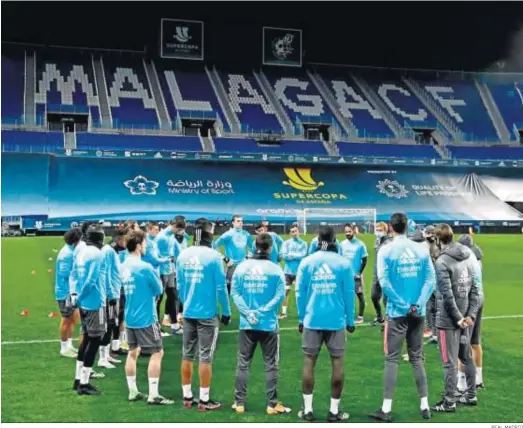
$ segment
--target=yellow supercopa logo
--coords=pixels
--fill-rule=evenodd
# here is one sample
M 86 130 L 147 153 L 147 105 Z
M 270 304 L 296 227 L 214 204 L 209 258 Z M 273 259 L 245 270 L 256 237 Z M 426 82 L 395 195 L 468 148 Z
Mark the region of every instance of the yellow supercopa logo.
M 311 176 L 311 168 L 284 168 L 284 172 L 289 180 L 287 181 L 283 181 L 283 184 L 290 186 L 298 190 L 310 192 L 316 190 L 320 187 L 324 185 L 324 182 L 316 182 Z
M 339 193 L 320 193 L 316 191 L 325 185 L 323 181 L 316 182 L 311 176 L 311 168 L 284 168 L 283 171 L 288 180 L 281 181 L 283 185 L 296 189 L 288 193 L 281 192 L 273 193 L 273 199 L 289 200 L 299 204 L 331 204 L 337 200 L 348 200 L 347 195 Z

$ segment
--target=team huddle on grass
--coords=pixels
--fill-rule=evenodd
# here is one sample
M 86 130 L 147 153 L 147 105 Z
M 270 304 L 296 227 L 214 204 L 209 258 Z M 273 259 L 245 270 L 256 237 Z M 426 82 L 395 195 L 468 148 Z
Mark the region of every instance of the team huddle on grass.
M 327 417 L 328 422 L 345 421 L 350 416 L 339 409 L 343 386 L 347 333 L 354 333 L 357 325 L 362 323 L 365 309 L 363 273 L 367 264 L 368 253 L 364 243 L 356 237 L 357 228 L 350 224 L 344 226 L 345 240 L 337 241 L 334 229 L 323 222 L 309 247 L 301 238 L 298 224 L 291 225 L 290 238 L 285 241 L 264 224 L 257 225 L 255 239 L 243 227 L 243 218 L 234 215 L 230 230 L 214 240 L 214 224 L 205 218 L 195 220 L 191 247 L 184 217 L 178 216 L 162 231 L 155 222 L 147 223 L 145 234 L 134 221 L 128 221 L 109 244 L 105 244 L 105 233 L 100 225 L 88 222 L 67 232 L 64 237 L 66 243 L 57 256 L 55 295 L 61 314 L 61 355 L 77 359 L 73 389 L 80 395 L 100 395 L 100 391 L 90 380 L 104 378 L 104 373 L 92 371 L 98 353 L 98 367 L 112 369 L 126 355 L 125 368 L 130 401 L 146 400 L 150 405 L 170 405 L 175 401 L 159 394 L 159 383 L 163 353 L 162 337 L 166 335 L 159 322 L 164 294 L 166 298 L 163 325 L 170 327 L 171 334 L 183 336 L 181 372 L 183 408 L 195 408 L 202 412 L 221 409 L 221 404 L 210 397 L 213 358 L 217 347 L 220 323 L 228 325 L 231 318 L 231 299 L 239 314 L 239 345 L 233 411 L 244 414 L 250 364 L 259 343 L 264 361 L 268 416 L 289 413 L 277 392 L 280 349 L 279 319 L 287 318 L 289 291 L 294 283 L 298 323 L 304 357 L 302 381 L 303 407 L 297 414 L 303 420 L 314 421 L 313 398 L 315 365 L 323 344 L 327 349 L 332 363 L 330 408 Z M 477 406 L 476 388 L 482 386 L 480 331 L 483 302 L 481 252 L 469 235 L 463 235 L 456 244 L 449 225 L 429 226 L 422 232 L 403 214 L 397 213 L 386 223 L 376 224 L 376 253 L 371 296 L 376 315 L 373 325 L 383 325 L 385 364 L 383 404 L 371 417 L 383 421 L 391 421 L 392 400 L 403 347 L 406 342 L 408 360 L 412 365 L 420 400 L 420 414 L 423 419 L 431 419 L 431 412 L 456 412 L 456 404 Z M 444 373 L 445 390 L 443 398 L 430 408 L 423 354 L 423 336 L 439 346 Z M 140 392 L 136 380 L 137 360 L 140 355 L 150 355 L 148 371 L 149 389 L 147 395 Z M 198 359 L 199 399 L 193 397 L 192 380 L 195 359 Z M 81 326 L 79 350 L 72 348 L 73 329 L 79 319 Z M 382 297 L 386 308 L 384 316 L 381 303 Z

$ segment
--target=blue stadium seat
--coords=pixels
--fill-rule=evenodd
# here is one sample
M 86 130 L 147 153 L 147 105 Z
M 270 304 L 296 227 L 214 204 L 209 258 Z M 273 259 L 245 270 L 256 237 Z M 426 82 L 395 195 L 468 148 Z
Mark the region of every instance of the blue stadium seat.
M 77 133 L 77 149 L 82 150 L 117 150 L 121 151 L 126 150 L 159 151 L 178 151 L 197 152 L 202 151 L 202 147 L 199 138 L 195 137 L 179 136 L 174 137 L 154 136 L 125 135 L 99 134 Z
M 214 138 L 216 152 L 227 153 L 262 153 L 285 154 L 300 154 L 323 155 L 328 155 L 321 141 L 300 141 L 290 140 L 282 141 L 280 145 L 261 145 L 252 139 Z
M 343 156 L 385 157 L 425 158 L 441 158 L 432 145 L 419 145 L 397 144 L 353 143 L 346 143 L 340 142 L 338 145 L 340 153 Z
M 50 153 L 58 151 L 63 151 L 64 147 L 63 132 L 45 132 L 29 131 L 1 130 L 1 147 L 3 152 L 20 152 L 43 153 Z
M 479 159 L 502 160 L 516 160 L 520 159 L 523 160 L 523 147 L 508 147 L 504 146 L 492 147 L 450 146 L 447 146 L 454 158 L 469 159 Z

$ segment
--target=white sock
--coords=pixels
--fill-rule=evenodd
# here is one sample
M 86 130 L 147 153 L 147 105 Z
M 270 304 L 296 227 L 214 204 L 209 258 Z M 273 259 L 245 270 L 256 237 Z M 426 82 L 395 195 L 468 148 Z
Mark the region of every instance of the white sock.
M 206 388 L 201 388 L 200 386 L 200 400 L 204 402 L 210 401 L 209 400 L 210 387 Z
M 73 340 L 74 339 L 70 338 L 67 340 L 67 344 L 68 348 L 73 348 Z
M 83 367 L 83 361 L 78 361 L 77 359 L 76 364 L 76 369 L 75 380 L 79 380 L 81 379 L 81 375 Z
M 92 371 L 92 368 L 90 367 L 83 367 L 81 372 L 80 383 L 80 384 L 85 385 L 89 383 L 90 375 Z
M 136 381 L 136 376 L 127 376 L 127 381 L 128 387 L 130 392 L 136 392 L 138 391 Z
M 164 315 L 164 321 L 170 321 L 170 319 L 169 315 L 165 314 Z
M 113 351 L 118 351 L 120 348 L 120 340 L 112 340 L 112 345 L 111 347 Z
M 480 384 L 483 383 L 482 371 L 482 367 L 477 367 L 476 370 L 476 384 Z
M 305 414 L 309 413 L 313 411 L 313 394 L 303 394 L 304 406 L 304 412 Z
M 421 410 L 428 409 L 429 409 L 428 398 L 429 397 L 422 397 L 421 399 L 420 408 Z
M 463 391 L 467 389 L 466 376 L 464 372 L 458 371 L 458 381 L 457 386 L 458 390 Z
M 187 385 L 182 385 L 183 395 L 184 398 L 193 398 L 192 389 L 191 383 Z
M 180 327 L 181 326 L 177 323 L 173 323 L 172 322 L 171 327 L 174 330 L 178 330 Z
M 121 333 L 121 337 L 122 341 L 127 342 L 127 332 L 125 330 Z
M 105 346 L 100 346 L 99 349 L 99 361 L 102 362 L 106 362 L 107 360 L 107 350 Z
M 330 403 L 330 413 L 337 415 L 339 411 L 339 407 L 340 399 L 337 399 L 331 398 Z
M 61 352 L 65 352 L 67 351 L 69 347 L 68 345 L 68 341 L 67 340 L 65 341 L 61 341 Z
M 159 378 L 149 378 L 149 397 L 152 398 L 157 397 L 159 394 Z
M 282 314 L 286 315 L 287 313 L 287 306 L 282 306 Z
M 382 407 L 382 411 L 385 413 L 389 413 L 391 412 L 392 404 L 392 399 L 384 399 Z

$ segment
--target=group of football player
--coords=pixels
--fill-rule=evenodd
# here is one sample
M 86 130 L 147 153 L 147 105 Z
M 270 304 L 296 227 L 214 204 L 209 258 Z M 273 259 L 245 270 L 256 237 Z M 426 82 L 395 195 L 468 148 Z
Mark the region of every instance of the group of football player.
M 339 409 L 343 387 L 346 332 L 353 333 L 357 324 L 363 323 L 365 305 L 363 275 L 369 254 L 353 223 L 344 226 L 345 241 L 338 241 L 333 228 L 324 223 L 320 224 L 318 234 L 309 245 L 301 238 L 298 224 L 291 225 L 289 239 L 284 241 L 263 222 L 255 227 L 255 239 L 244 229 L 242 216 L 232 217 L 232 228 L 214 240 L 215 224 L 201 217 L 192 224 L 192 246 L 184 216 L 176 216 L 162 231 L 155 222 L 148 222 L 144 233 L 135 221 L 126 222 L 107 245 L 102 225 L 89 222 L 64 234 L 65 243 L 57 258 L 55 294 L 61 313 L 61 355 L 77 359 L 73 389 L 80 395 L 100 395 L 100 391 L 90 380 L 104 377 L 104 373 L 92 371 L 98 353 L 98 367 L 112 369 L 126 356 L 125 368 L 130 401 L 146 400 L 150 405 L 169 405 L 175 402 L 159 394 L 159 382 L 163 352 L 162 336 L 173 335 L 183 337 L 181 374 L 184 409 L 196 407 L 202 412 L 220 409 L 222 404 L 210 398 L 212 367 L 221 323 L 228 326 L 231 318 L 231 299 L 239 312 L 239 345 L 233 410 L 240 414 L 245 412 L 248 372 L 257 344 L 261 346 L 265 369 L 268 416 L 291 412 L 277 397 L 280 345 L 279 319 L 287 318 L 290 288 L 295 284 L 296 307 L 304 357 L 302 381 L 303 407 L 298 414 L 302 420 L 315 421 L 313 409 L 314 370 L 322 345 L 328 349 L 332 365 L 330 410 L 326 419 L 331 422 L 348 420 L 349 415 Z M 423 356 L 424 326 L 430 329 L 430 343 L 439 343 L 445 375 L 445 396 L 431 410 L 453 412 L 457 403 L 477 405 L 476 384 L 481 384 L 481 350 L 479 336 L 483 297 L 481 281 L 480 251 L 468 235 L 461 236 L 460 243 L 453 243 L 452 229 L 446 225 L 415 229 L 403 213 L 392 215 L 390 223 L 376 224 L 376 257 L 371 296 L 377 315 L 373 325 L 383 325 L 386 366 L 383 406 L 371 417 L 381 420 L 391 420 L 392 395 L 403 344 L 407 342 L 408 360 L 413 366 L 421 402 L 420 408 L 423 419 L 431 418 Z M 148 371 L 149 388 L 147 396 L 139 391 L 136 379 L 137 358 L 141 355 L 150 355 Z M 192 385 L 194 359 L 198 359 L 199 399 L 193 398 Z M 81 325 L 80 345 L 77 351 L 72 346 L 72 335 L 78 319 Z M 160 322 L 164 295 L 165 309 L 162 324 L 170 328 L 170 334 L 163 331 Z M 386 306 L 386 316 L 381 312 L 381 296 Z M 355 317 L 356 298 L 359 312 Z

